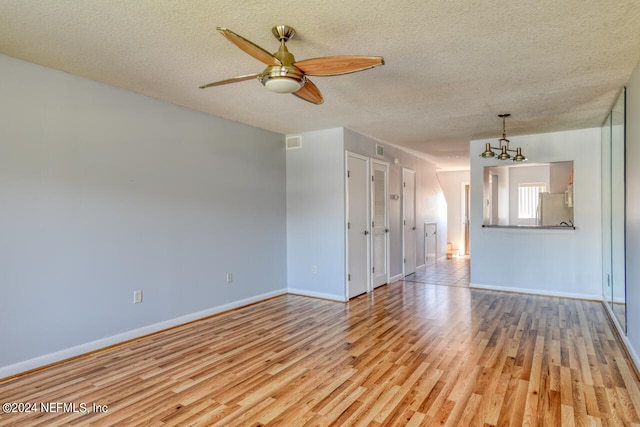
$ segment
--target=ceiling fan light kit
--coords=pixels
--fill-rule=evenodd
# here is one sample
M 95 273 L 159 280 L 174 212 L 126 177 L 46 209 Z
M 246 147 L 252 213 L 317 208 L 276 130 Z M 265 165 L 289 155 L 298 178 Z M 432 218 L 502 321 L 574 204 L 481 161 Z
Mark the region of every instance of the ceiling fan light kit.
M 258 77 L 264 86 L 270 91 L 278 93 L 292 93 L 298 91 L 304 84 L 304 74 L 296 68 L 292 66 L 286 66 L 270 66 L 261 74 Z
M 262 82 L 267 89 L 273 92 L 280 93 L 291 93 L 295 92 L 299 90 L 303 84 L 302 82 L 286 77 L 278 77 L 272 78 L 266 77 L 262 79 Z
M 373 56 L 339 56 L 315 58 L 296 62 L 294 56 L 287 50 L 286 43 L 295 33 L 295 29 L 286 25 L 279 25 L 272 28 L 272 33 L 281 42 L 278 51 L 272 54 L 232 31 L 222 27 L 216 28 L 220 33 L 242 50 L 267 65 L 266 69 L 261 73 L 245 75 L 219 81 L 200 86 L 201 89 L 248 80 L 256 78 L 270 91 L 278 93 L 292 93 L 298 97 L 314 104 L 320 104 L 324 101 L 322 95 L 314 83 L 309 80 L 307 76 L 333 76 L 361 71 L 384 64 L 384 58 Z
M 502 137 L 498 141 L 500 147 L 492 147 L 490 142 L 485 144 L 485 151 L 480 154 L 480 157 L 485 158 L 492 158 L 496 157 L 496 152 L 493 150 L 499 151 L 497 158 L 500 160 L 507 160 L 511 159 L 515 162 L 522 162 L 528 160 L 522 153 L 521 147 L 517 147 L 515 151 L 509 148 L 509 139 L 506 138 L 505 123 L 505 119 L 510 116 L 509 112 L 504 114 L 499 114 L 498 117 L 502 118 L 503 126 Z M 517 153 L 512 157 L 508 152 L 512 152 Z

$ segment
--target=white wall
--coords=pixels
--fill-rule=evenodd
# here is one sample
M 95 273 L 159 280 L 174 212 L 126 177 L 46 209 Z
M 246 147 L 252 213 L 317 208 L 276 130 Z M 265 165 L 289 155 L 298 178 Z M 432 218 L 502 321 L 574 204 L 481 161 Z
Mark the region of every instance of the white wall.
M 481 153 L 487 140 L 470 141 L 471 163 L 471 285 L 475 287 L 597 299 L 601 298 L 600 280 L 602 273 L 600 191 L 600 147 L 601 129 L 596 128 L 535 135 L 511 137 L 512 146 L 521 146 L 531 162 L 574 161 L 575 196 L 574 219 L 576 230 L 523 230 L 483 228 L 483 171 L 485 166 L 498 165 L 501 161 L 483 159 L 473 153 Z
M 636 365 L 640 369 L 640 264 L 637 260 L 640 260 L 640 170 L 637 166 L 640 162 L 640 65 L 633 73 L 627 88 L 627 98 L 626 159 L 627 169 L 626 184 L 626 272 L 627 336 L 626 341 Z
M 286 291 L 285 160 L 283 136 L 203 114 L 61 72 L 1 56 L 0 115 L 4 118 L 0 129 L 0 269 L 2 273 L 0 305 L 0 378 L 25 370 L 227 308 Z M 133 305 L 133 290 L 143 290 L 143 303 Z M 233 272 L 233 284 L 226 284 L 226 272 Z
M 470 171 L 442 171 L 437 173 L 437 175 L 445 197 L 447 205 L 447 241 L 453 242 L 453 247 L 454 251 L 459 250 L 463 255 L 464 251 L 464 228 L 463 205 L 464 197 L 463 184 L 470 184 Z
M 302 142 L 300 148 L 286 150 L 286 213 L 287 235 L 287 270 L 289 292 L 338 300 L 345 300 L 345 200 L 343 128 L 337 128 L 301 134 Z M 317 266 L 314 273 L 312 266 Z

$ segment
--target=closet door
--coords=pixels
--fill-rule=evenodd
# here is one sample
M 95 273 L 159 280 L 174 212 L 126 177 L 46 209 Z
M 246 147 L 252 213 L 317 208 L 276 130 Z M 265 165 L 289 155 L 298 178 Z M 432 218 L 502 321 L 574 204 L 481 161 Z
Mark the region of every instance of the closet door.
M 388 283 L 389 257 L 389 219 L 388 174 L 389 167 L 388 163 L 378 161 L 371 159 L 371 242 L 372 284 L 374 288 L 382 285 Z
M 347 152 L 346 166 L 347 214 L 347 294 L 349 299 L 368 291 L 369 287 L 369 254 L 370 240 L 369 217 L 369 158 Z

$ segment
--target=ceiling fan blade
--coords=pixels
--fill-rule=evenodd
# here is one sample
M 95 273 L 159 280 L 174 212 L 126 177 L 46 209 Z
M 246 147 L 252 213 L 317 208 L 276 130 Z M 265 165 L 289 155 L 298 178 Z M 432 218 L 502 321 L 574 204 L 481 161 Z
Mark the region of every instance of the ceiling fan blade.
M 383 57 L 362 56 L 334 56 L 330 57 L 322 57 L 299 61 L 292 64 L 308 75 L 317 76 L 330 76 L 357 72 L 385 64 Z
M 257 73 L 255 74 L 245 75 L 236 77 L 215 82 L 200 86 L 199 87 L 200 89 L 204 89 L 210 87 L 223 85 L 238 82 L 257 78 L 257 77 L 261 74 Z
M 323 104 L 323 99 L 322 95 L 316 85 L 307 78 L 305 84 L 297 91 L 292 93 L 302 99 L 314 104 Z
M 228 29 L 221 27 L 217 27 L 217 30 L 230 41 L 246 53 L 257 59 L 267 65 L 282 65 L 281 61 L 265 50 L 257 45 L 239 35 Z

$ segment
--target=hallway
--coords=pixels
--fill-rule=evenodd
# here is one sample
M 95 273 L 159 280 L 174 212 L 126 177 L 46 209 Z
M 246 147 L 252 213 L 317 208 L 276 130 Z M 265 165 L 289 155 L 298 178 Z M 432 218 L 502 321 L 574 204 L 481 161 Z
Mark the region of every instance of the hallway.
M 470 261 L 468 257 L 456 258 L 441 260 L 434 264 L 426 267 L 419 267 L 416 272 L 408 275 L 404 279 L 404 281 L 414 282 L 428 284 L 463 287 L 468 287 L 470 278 L 469 267 Z

